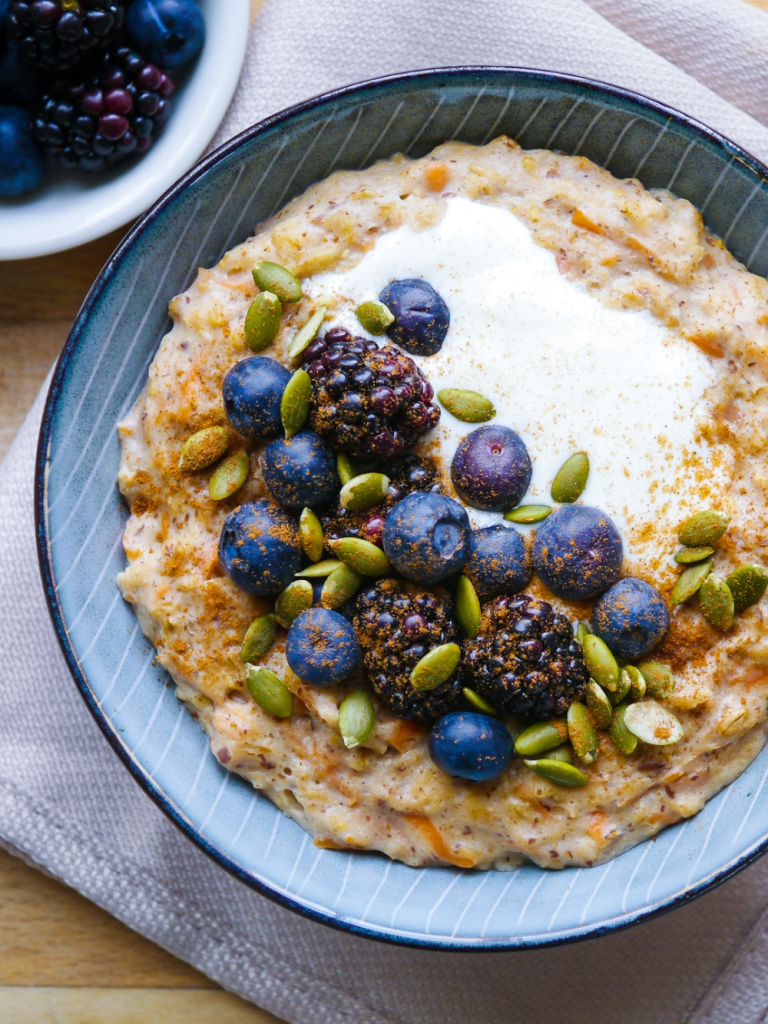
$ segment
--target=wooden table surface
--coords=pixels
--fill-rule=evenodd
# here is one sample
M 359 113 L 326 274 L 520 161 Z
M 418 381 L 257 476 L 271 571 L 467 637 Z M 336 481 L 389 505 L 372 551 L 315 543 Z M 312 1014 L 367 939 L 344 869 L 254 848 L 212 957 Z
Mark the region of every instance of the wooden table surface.
M 72 890 L 0 850 L 0 1024 L 147 1024 L 161 1019 L 166 1024 L 279 1024 L 278 1019 L 223 991 L 204 976 L 131 930 Z M 124 233 L 119 231 L 69 252 L 43 258 L 0 264 L 0 457 L 1 461 L 68 333 L 69 327 L 92 281 Z M 746 0 L 767 11 L 768 0 Z M 265 0 L 251 0 L 253 17 Z M 45 281 L 45 302 L 40 301 L 40 283 Z

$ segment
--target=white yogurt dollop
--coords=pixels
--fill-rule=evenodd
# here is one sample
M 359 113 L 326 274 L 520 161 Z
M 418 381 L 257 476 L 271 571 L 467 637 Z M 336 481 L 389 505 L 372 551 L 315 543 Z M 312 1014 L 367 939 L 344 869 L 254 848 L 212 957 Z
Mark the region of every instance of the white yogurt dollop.
M 611 309 L 559 272 L 554 254 L 536 244 L 526 226 L 508 210 L 454 196 L 439 224 L 418 233 L 406 225 L 380 237 L 375 247 L 350 271 L 320 274 L 306 282 L 305 291 L 312 296 L 335 300 L 331 323 L 364 335 L 353 311 L 361 302 L 375 298 L 392 279 L 423 277 L 441 294 L 450 309 L 450 328 L 441 352 L 431 357 L 414 357 L 437 392 L 446 387 L 473 389 L 491 400 L 497 411 L 494 422 L 514 428 L 525 440 L 533 465 L 532 483 L 523 501 L 550 503 L 550 486 L 557 469 L 574 451 L 587 451 L 592 469 L 582 501 L 608 511 L 627 540 L 635 541 L 635 555 L 656 561 L 641 536 L 642 524 L 653 523 L 655 536 L 669 538 L 680 519 L 701 507 L 701 480 L 714 494 L 728 483 L 722 453 L 697 437 L 697 425 L 707 411 L 705 392 L 717 379 L 709 359 L 689 341 L 671 332 L 649 312 Z M 475 426 L 459 422 L 444 409 L 432 449 L 448 470 L 458 442 Z M 476 526 L 498 521 L 501 516 L 469 510 Z

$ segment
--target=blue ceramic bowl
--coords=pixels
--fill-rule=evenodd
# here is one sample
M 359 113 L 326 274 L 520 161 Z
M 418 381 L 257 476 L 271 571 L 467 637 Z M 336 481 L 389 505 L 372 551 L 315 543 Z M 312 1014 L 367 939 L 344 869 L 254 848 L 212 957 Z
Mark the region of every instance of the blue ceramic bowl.
M 120 541 L 127 514 L 116 487 L 119 452 L 115 423 L 128 412 L 145 383 L 149 364 L 168 325 L 167 302 L 191 283 L 199 266 L 209 266 L 285 202 L 337 168 L 361 168 L 399 151 L 418 157 L 449 138 L 481 144 L 504 132 L 527 148 L 544 147 L 587 156 L 621 178 L 636 176 L 648 187 L 665 187 L 693 202 L 738 258 L 759 275 L 768 272 L 768 185 L 765 168 L 729 141 L 673 110 L 613 87 L 561 75 L 502 68 L 458 68 L 400 75 L 340 90 L 278 114 L 243 133 L 189 172 L 137 223 L 102 271 L 80 312 L 57 367 L 44 416 L 37 463 L 37 503 L 40 562 L 53 620 L 72 674 L 94 716 L 131 772 L 182 830 L 223 866 L 260 891 L 309 916 L 369 936 L 429 947 L 475 949 L 539 946 L 606 932 L 692 899 L 747 864 L 768 845 L 768 801 L 759 799 L 768 771 L 768 750 L 700 813 L 603 866 L 587 870 L 544 871 L 529 865 L 508 873 L 410 868 L 377 855 L 318 850 L 302 830 L 244 782 L 218 765 L 201 730 L 177 701 L 114 580 L 125 563 Z

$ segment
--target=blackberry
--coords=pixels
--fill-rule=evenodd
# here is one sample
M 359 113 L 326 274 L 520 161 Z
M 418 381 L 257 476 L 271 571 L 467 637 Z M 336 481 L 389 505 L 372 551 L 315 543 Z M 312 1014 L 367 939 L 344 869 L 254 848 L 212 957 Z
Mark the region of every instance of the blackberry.
M 526 594 L 498 597 L 484 607 L 478 636 L 464 641 L 459 673 L 464 685 L 473 689 L 500 710 L 541 719 L 564 714 L 572 703 L 584 699 L 588 675 L 580 645 L 574 636 L 571 624 L 565 616 L 554 611 L 551 605 Z
M 352 337 L 344 328 L 333 328 L 309 346 L 306 353 L 306 369 L 312 381 L 312 404 L 310 419 L 312 428 L 335 449 L 363 460 L 398 457 L 436 425 L 440 417 L 440 410 L 432 401 L 435 392 L 412 359 L 391 345 L 380 348 L 376 341 Z
M 345 508 L 338 502 L 335 508 L 321 520 L 326 542 L 344 537 L 359 537 L 379 545 L 382 541 L 384 523 L 388 510 L 413 491 L 430 491 L 443 494 L 439 473 L 434 461 L 408 453 L 402 460 L 382 466 L 382 470 L 390 477 L 390 484 L 387 496 L 380 504 L 364 511 L 352 511 Z
M 63 166 L 93 172 L 112 167 L 132 153 L 142 153 L 149 150 L 171 112 L 168 99 L 175 87 L 170 78 L 158 68 L 130 49 L 123 47 L 106 53 L 93 71 L 82 79 L 63 80 L 56 83 L 50 93 L 43 97 L 34 125 L 35 136 Z
M 456 641 L 458 629 L 450 596 L 443 590 L 419 591 L 389 577 L 362 591 L 358 598 L 354 625 L 362 652 L 367 676 L 378 697 L 400 717 L 431 721 L 442 716 L 457 706 L 461 696 L 461 685 L 456 672 L 448 681 L 429 691 L 417 691 L 410 683 L 411 672 L 420 659 L 434 647 Z
M 74 69 L 86 59 L 104 49 L 112 43 L 123 23 L 125 10 L 123 3 L 109 0 L 21 0 L 16 0 L 11 5 L 7 23 L 9 37 L 17 41 L 24 60 L 47 71 L 62 72 Z

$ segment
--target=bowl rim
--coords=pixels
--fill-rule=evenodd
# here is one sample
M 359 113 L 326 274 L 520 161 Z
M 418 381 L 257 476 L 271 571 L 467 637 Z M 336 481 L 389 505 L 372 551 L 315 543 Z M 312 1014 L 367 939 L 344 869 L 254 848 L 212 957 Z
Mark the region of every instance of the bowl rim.
M 92 310 L 127 253 L 162 211 L 183 191 L 244 144 L 303 113 L 330 102 L 392 83 L 432 80 L 444 76 L 467 78 L 480 74 L 516 74 L 528 79 L 568 84 L 639 105 L 701 135 L 768 183 L 768 167 L 730 139 L 684 112 L 632 90 L 590 78 L 548 70 L 504 65 L 462 65 L 424 69 L 380 76 L 324 92 L 271 115 L 238 133 L 187 171 L 132 226 L 103 267 L 85 297 L 54 368 L 42 417 L 35 460 L 35 528 L 39 566 L 48 609 L 62 653 L 83 700 L 109 743 L 141 787 L 180 830 L 220 866 L 260 894 L 306 918 L 347 933 L 400 946 L 451 952 L 522 951 L 579 942 L 616 932 L 683 906 L 718 886 L 759 858 L 768 848 L 768 833 L 763 839 L 695 885 L 671 897 L 574 934 L 546 937 L 493 939 L 475 942 L 392 932 L 344 919 L 274 889 L 269 882 L 256 878 L 198 832 L 142 767 L 101 708 L 77 657 L 59 601 L 50 548 L 46 510 L 47 480 L 46 463 L 53 430 L 53 412 L 62 392 L 67 369 Z

